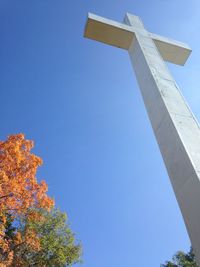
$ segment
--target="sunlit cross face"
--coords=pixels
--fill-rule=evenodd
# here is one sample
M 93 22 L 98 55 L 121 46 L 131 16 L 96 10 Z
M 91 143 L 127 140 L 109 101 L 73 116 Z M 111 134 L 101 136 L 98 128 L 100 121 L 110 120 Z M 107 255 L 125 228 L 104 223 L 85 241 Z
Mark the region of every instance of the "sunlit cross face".
M 175 64 L 184 65 L 192 50 L 186 45 L 151 33 L 146 30 L 138 17 L 128 14 L 125 16 L 124 23 L 120 23 L 91 14 L 89 14 L 85 31 L 85 37 L 92 39 L 127 50 L 129 54 L 150 120 L 156 138 L 163 158 L 178 202 L 186 225 L 197 260 L 198 266 L 200 266 L 200 230 L 199 232 L 200 219 L 200 130 L 199 126 L 178 88 L 164 61 L 168 61 Z

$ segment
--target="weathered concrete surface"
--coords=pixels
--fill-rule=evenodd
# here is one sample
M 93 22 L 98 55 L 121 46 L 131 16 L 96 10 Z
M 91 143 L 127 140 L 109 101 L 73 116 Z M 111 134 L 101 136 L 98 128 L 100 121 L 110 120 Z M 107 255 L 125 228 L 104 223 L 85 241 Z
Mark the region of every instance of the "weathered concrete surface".
M 100 41 L 123 48 L 128 50 L 130 57 L 140 88 L 149 117 L 164 161 L 179 205 L 184 219 L 199 266 L 200 266 L 200 128 L 198 124 L 180 92 L 174 80 L 168 70 L 163 60 L 164 59 L 177 64 L 184 64 L 188 57 L 191 51 L 187 45 L 155 35 L 146 31 L 142 23 L 138 17 L 127 14 L 124 20 L 125 25 L 101 18 L 90 14 L 86 29 L 85 36 Z

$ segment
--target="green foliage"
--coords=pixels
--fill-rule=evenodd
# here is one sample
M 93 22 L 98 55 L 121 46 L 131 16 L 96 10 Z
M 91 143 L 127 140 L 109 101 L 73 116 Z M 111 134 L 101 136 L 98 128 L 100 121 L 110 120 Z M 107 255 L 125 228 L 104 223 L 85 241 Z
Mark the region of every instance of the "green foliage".
M 38 266 L 59 267 L 70 266 L 80 261 L 81 253 L 81 245 L 75 243 L 75 239 L 74 235 L 66 222 L 67 218 L 66 214 L 61 212 L 57 209 L 54 209 L 50 212 L 41 208 L 40 210 L 37 210 L 37 219 L 30 219 L 31 216 L 28 216 L 22 220 L 19 229 L 22 238 L 22 242 L 17 251 L 15 251 L 15 256 L 23 260 L 23 266 Z M 37 250 L 30 246 L 27 246 L 27 242 L 23 242 L 24 238 L 27 234 L 27 230 L 37 235 L 41 247 Z
M 189 253 L 187 253 L 187 254 L 181 251 L 178 252 L 173 256 L 172 261 L 168 261 L 164 264 L 161 265 L 161 267 L 198 267 L 195 261 L 195 256 L 191 248 Z

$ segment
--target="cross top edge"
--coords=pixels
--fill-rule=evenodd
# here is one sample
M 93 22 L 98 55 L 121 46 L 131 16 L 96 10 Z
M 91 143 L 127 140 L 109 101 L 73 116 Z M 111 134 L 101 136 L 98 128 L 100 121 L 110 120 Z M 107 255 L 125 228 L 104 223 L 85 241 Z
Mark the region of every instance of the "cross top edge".
M 142 27 L 143 28 L 144 26 L 142 21 L 140 17 L 127 12 L 125 15 L 124 19 L 124 23 L 130 26 Z

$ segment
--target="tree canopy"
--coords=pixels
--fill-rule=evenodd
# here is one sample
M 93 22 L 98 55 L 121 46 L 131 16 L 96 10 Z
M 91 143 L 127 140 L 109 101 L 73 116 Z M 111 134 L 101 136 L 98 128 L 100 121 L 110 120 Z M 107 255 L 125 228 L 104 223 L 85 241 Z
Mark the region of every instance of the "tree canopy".
M 66 214 L 55 208 L 54 200 L 47 195 L 48 188 L 45 181 L 38 182 L 36 176 L 37 168 L 42 164 L 42 160 L 30 152 L 33 147 L 33 142 L 25 139 L 23 134 L 8 136 L 8 140 L 0 142 L 0 267 L 21 267 L 36 266 L 41 267 L 50 266 L 54 267 L 70 266 L 75 263 L 80 261 L 81 255 L 81 245 L 75 241 L 75 237 L 68 224 Z
M 195 256 L 193 252 L 192 247 L 188 253 L 185 253 L 181 251 L 178 252 L 173 256 L 172 261 L 168 261 L 164 264 L 161 264 L 161 267 L 198 267 L 195 260 Z

